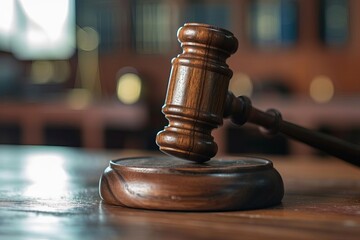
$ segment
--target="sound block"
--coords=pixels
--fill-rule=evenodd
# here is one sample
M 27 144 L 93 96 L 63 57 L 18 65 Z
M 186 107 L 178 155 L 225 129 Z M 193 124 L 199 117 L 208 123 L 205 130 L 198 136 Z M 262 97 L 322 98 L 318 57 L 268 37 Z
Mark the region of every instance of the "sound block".
M 111 204 L 135 208 L 159 210 L 194 211 L 222 211 L 252 209 L 267 207 L 281 203 L 284 192 L 283 182 L 280 175 L 275 169 L 271 161 L 264 159 L 247 157 L 229 158 L 218 160 L 214 159 L 204 163 L 197 163 L 166 156 L 162 157 L 143 157 L 127 158 L 110 161 L 109 165 L 101 176 L 99 184 L 99 193 L 104 202 Z

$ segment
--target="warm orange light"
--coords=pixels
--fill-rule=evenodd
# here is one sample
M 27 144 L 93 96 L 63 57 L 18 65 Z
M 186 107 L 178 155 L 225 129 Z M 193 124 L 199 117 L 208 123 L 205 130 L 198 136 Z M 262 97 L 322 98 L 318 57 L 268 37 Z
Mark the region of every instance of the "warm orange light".
M 310 84 L 309 93 L 311 98 L 316 102 L 321 103 L 325 103 L 331 101 L 334 95 L 334 86 L 332 81 L 329 77 L 322 75 L 315 77 Z
M 244 95 L 249 97 L 252 95 L 253 91 L 253 84 L 249 76 L 245 74 L 241 73 L 237 73 L 236 75 L 235 73 L 229 84 L 229 90 L 234 93 L 235 96 L 240 96 Z
M 90 104 L 92 100 L 92 96 L 88 89 L 83 89 L 77 88 L 79 89 L 72 89 L 68 94 L 67 99 L 67 103 L 71 109 L 78 110 L 84 109 Z

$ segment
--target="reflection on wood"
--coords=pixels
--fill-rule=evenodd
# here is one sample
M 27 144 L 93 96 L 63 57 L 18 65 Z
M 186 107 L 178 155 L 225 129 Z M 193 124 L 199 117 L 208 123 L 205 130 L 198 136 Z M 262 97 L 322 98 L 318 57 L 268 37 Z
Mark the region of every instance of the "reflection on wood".
M 357 239 L 360 234 L 360 170 L 335 159 L 321 159 L 306 157 L 273 158 L 274 165 L 283 177 L 285 186 L 285 195 L 281 205 L 267 209 L 242 211 L 202 213 L 190 212 L 186 213 L 176 212 L 140 210 L 111 205 L 101 202 L 98 192 L 98 181 L 102 171 L 108 164 L 109 159 L 124 157 L 150 155 L 143 152 L 121 152 L 113 153 L 80 151 L 68 148 L 42 147 L 20 147 L 2 146 L 0 150 L 0 215 L 1 219 L 0 234 L 7 239 L 31 238 L 62 239 L 163 239 L 235 239 L 244 238 L 257 239 L 261 238 L 284 239 Z M 47 185 L 34 182 L 43 179 L 33 174 L 25 174 L 30 170 L 42 165 L 48 160 L 47 167 L 54 163 L 54 167 L 49 169 L 53 176 L 60 173 L 62 185 L 52 185 L 52 189 L 59 191 L 55 194 L 24 194 L 34 183 L 44 187 Z M 39 171 L 45 172 L 46 168 L 40 166 Z M 55 182 L 48 177 L 48 182 Z M 44 178 L 49 175 L 43 173 Z

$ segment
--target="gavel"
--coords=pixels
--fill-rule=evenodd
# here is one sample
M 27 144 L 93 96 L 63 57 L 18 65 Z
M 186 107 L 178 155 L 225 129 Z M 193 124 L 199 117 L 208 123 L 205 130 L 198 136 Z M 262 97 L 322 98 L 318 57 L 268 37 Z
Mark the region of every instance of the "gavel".
M 164 129 L 157 134 L 156 142 L 162 152 L 180 158 L 197 162 L 206 162 L 217 153 L 217 146 L 210 132 L 221 125 L 224 117 L 231 117 L 232 122 L 238 125 L 242 125 L 248 122 L 259 125 L 263 131 L 269 134 L 281 133 L 346 161 L 360 167 L 360 147 L 337 138 L 314 131 L 305 128 L 283 120 L 280 112 L 274 109 L 270 109 L 265 112 L 259 110 L 252 106 L 251 100 L 246 96 L 235 97 L 228 89 L 229 82 L 232 76 L 232 72 L 226 63 L 226 59 L 237 50 L 238 42 L 232 33 L 226 30 L 209 25 L 199 24 L 186 24 L 178 30 L 178 39 L 184 51 L 172 60 L 172 65 L 165 103 L 162 110 L 169 123 Z
M 100 178 L 99 193 L 105 203 L 135 208 L 158 210 L 197 211 L 222 211 L 251 209 L 268 207 L 281 203 L 284 193 L 284 185 L 281 177 L 270 160 L 254 157 L 241 156 L 235 157 L 224 157 L 220 159 L 210 159 L 217 153 L 217 146 L 211 134 L 212 130 L 221 125 L 224 117 L 231 117 L 232 121 L 239 125 L 249 122 L 257 124 L 268 134 L 282 133 L 341 158 L 359 167 L 359 147 L 335 138 L 306 129 L 283 120 L 280 113 L 272 109 L 264 112 L 252 107 L 249 97 L 236 97 L 227 90 L 232 73 L 225 60 L 237 50 L 238 42 L 232 33 L 226 30 L 208 25 L 191 23 L 179 28 L 178 36 L 183 52 L 173 59 L 166 99 L 162 110 L 169 122 L 168 126 L 157 134 L 156 141 L 161 151 L 168 154 L 164 156 L 132 157 L 112 160 Z

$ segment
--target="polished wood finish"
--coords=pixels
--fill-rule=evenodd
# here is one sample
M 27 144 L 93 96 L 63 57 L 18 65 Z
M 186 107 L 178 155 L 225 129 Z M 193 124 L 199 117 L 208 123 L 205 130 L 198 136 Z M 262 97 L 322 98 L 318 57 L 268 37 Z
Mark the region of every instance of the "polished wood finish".
M 278 172 L 274 169 L 272 164 L 269 160 L 246 157 L 230 158 L 218 160 L 212 160 L 205 163 L 199 164 L 176 158 L 158 156 L 160 157 L 143 157 L 127 158 L 111 161 L 109 166 L 101 177 L 99 186 L 102 199 L 107 203 L 135 208 L 166 210 L 195 211 L 215 211 L 251 209 L 268 207 L 280 203 L 284 193 L 283 182 Z
M 129 207 L 162 210 L 203 211 L 237 210 L 242 209 L 262 208 L 280 203 L 283 196 L 283 183 L 279 174 L 272 166 L 271 162 L 252 158 L 235 160 L 214 160 L 202 165 L 191 163 L 174 158 L 167 157 L 163 158 L 146 158 L 124 159 L 110 162 L 110 166 L 105 171 L 100 181 L 100 193 L 105 202 Z M 227 89 L 232 73 L 225 60 L 236 51 L 238 44 L 237 39 L 229 31 L 208 25 L 192 23 L 183 25 L 178 32 L 178 36 L 183 52 L 172 60 L 172 67 L 165 104 L 162 110 L 169 122 L 168 126 L 157 135 L 156 141 L 162 151 L 178 157 L 202 162 L 215 155 L 217 151 L 217 146 L 211 135 L 212 129 L 222 124 Z
M 265 209 L 224 212 L 185 212 L 141 210 L 106 204 L 100 198 L 98 192 L 98 182 L 102 172 L 109 164 L 110 159 L 149 155 L 148 153 L 134 151 L 120 152 L 100 152 L 58 147 L 34 147 L 0 146 L 0 239 L 146 239 L 150 240 L 175 239 L 296 239 L 358 239 L 360 235 L 360 170 L 333 158 L 319 158 L 312 156 L 272 157 L 272 162 L 283 178 L 286 191 L 281 205 Z
M 346 161 L 356 166 L 360 166 L 360 146 L 346 142 L 342 140 L 319 132 L 313 131 L 289 122 L 283 120 L 280 112 L 274 109 L 270 109 L 265 112 L 259 110 L 251 105 L 251 101 L 248 97 L 242 96 L 236 98 L 232 93 L 228 93 L 225 106 L 225 111 L 224 116 L 227 117 L 231 116 L 232 121 L 236 124 L 241 125 L 247 122 L 253 123 L 259 125 L 265 134 L 274 135 L 280 132 L 296 140 L 300 141 Z
M 225 30 L 207 25 L 191 24 L 186 24 L 178 31 L 178 37 L 184 52 L 172 61 L 173 65 L 169 81 L 166 99 L 163 108 L 163 112 L 169 121 L 169 125 L 159 132 L 156 139 L 161 151 L 174 156 L 198 162 L 207 161 L 217 153 L 217 146 L 210 132 L 221 125 L 223 117 L 231 116 L 233 122 L 239 125 L 249 122 L 257 124 L 265 129 L 267 133 L 274 134 L 280 132 L 295 139 L 340 158 L 356 166 L 360 166 L 360 146 L 354 145 L 324 134 L 321 134 L 282 120 L 281 114 L 276 110 L 270 109 L 265 113 L 253 107 L 249 98 L 245 97 L 236 98 L 233 94 L 227 92 L 229 80 L 232 72 L 225 63 L 226 58 L 237 50 L 237 41 L 233 34 Z
M 260 109 L 274 108 L 280 110 L 283 118 L 290 122 L 298 124 L 309 129 L 320 129 L 324 126 L 332 129 L 336 132 L 337 136 L 341 136 L 341 134 L 349 132 L 352 129 L 356 129 L 356 127 L 360 121 L 360 108 L 355 110 L 354 106 L 360 106 L 360 98 L 356 97 L 354 98 L 350 97 L 336 98 L 331 103 L 325 104 L 314 104 L 311 100 L 304 97 L 296 97 L 284 100 L 280 98 L 266 97 L 255 98 L 251 99 L 254 107 L 255 106 Z M 219 156 L 227 154 L 228 144 L 229 144 L 227 136 L 229 128 L 232 129 L 236 128 L 231 121 L 228 119 L 224 121 L 224 127 L 216 129 L 213 133 L 214 138 L 219 148 L 217 155 Z M 307 145 L 295 140 L 289 139 L 289 154 L 317 154 L 317 150 Z
M 232 33 L 225 30 L 208 25 L 200 24 L 186 24 L 178 30 L 178 38 L 184 51 L 172 60 L 172 68 L 170 76 L 166 99 L 162 110 L 170 124 L 162 131 L 157 134 L 156 141 L 162 151 L 181 158 L 192 160 L 199 162 L 207 161 L 217 153 L 217 146 L 211 135 L 211 130 L 222 124 L 223 114 L 223 108 L 228 86 L 232 73 L 225 61 L 233 53 L 237 50 L 238 42 Z

